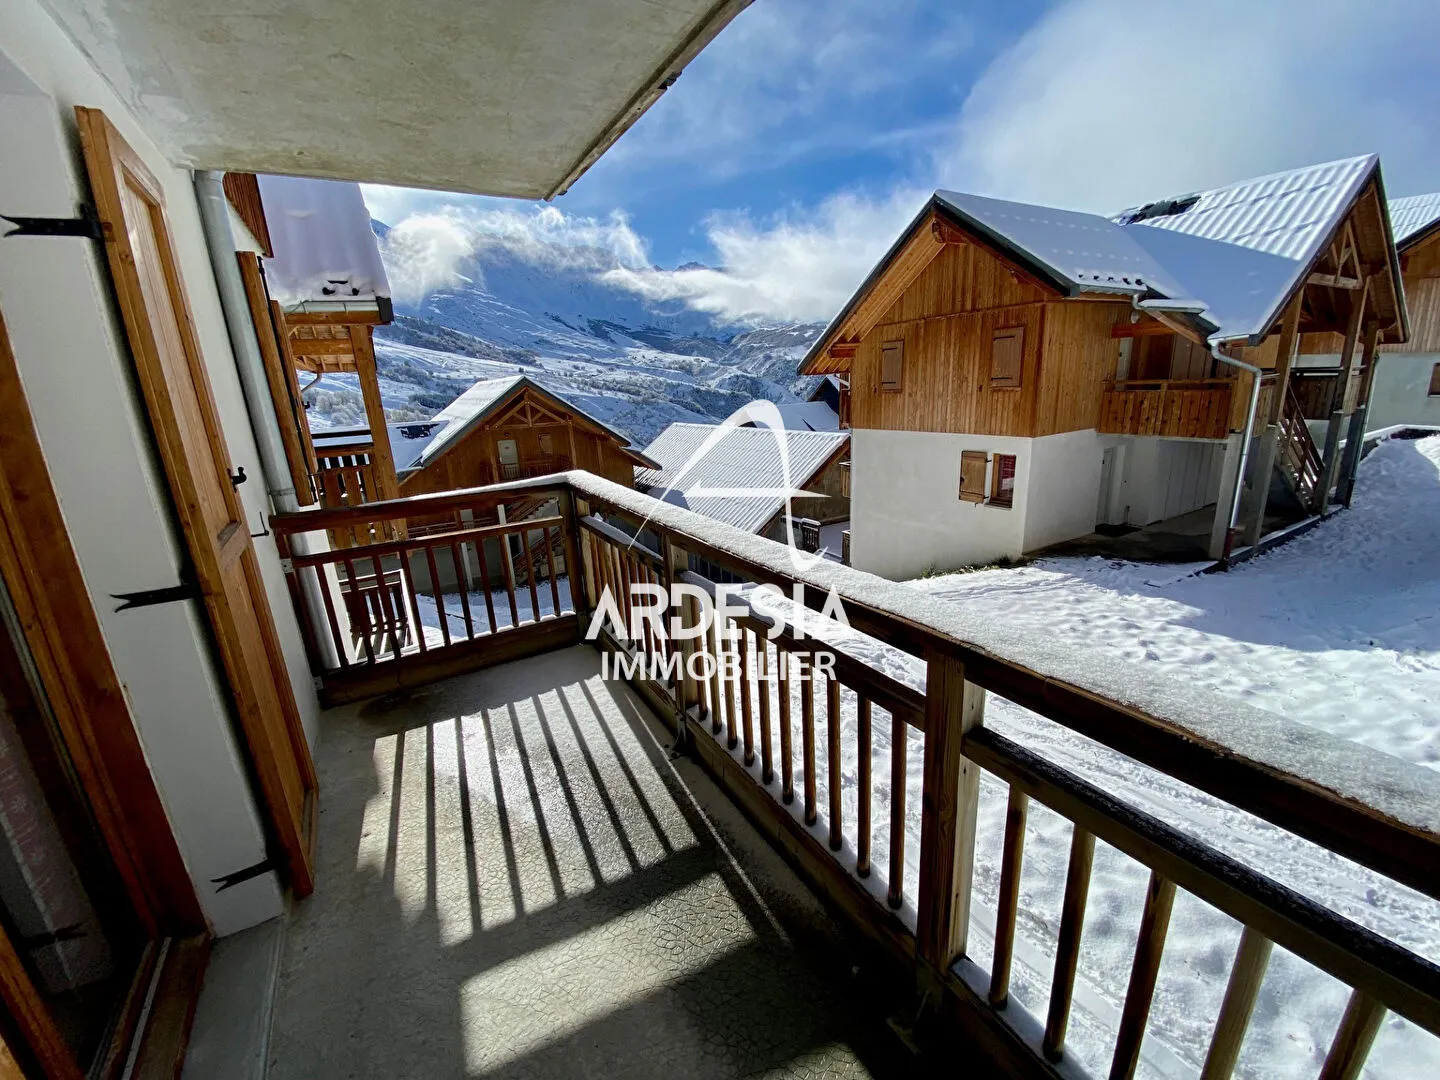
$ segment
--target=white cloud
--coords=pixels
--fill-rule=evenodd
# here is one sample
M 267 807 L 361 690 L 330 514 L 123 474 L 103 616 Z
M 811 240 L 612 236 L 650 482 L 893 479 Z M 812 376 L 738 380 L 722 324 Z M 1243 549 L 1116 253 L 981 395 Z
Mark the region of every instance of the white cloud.
M 472 276 L 479 272 L 479 264 L 470 260 L 487 248 L 502 248 L 538 266 L 581 266 L 599 273 L 618 267 L 648 268 L 647 246 L 620 211 L 603 218 L 568 215 L 552 205 L 501 204 L 492 208 L 453 196 L 450 204 L 408 214 L 389 230 L 380 247 L 396 300 L 412 303 L 435 289 L 454 286 L 464 279 L 462 268 Z
M 656 300 L 683 299 L 693 307 L 735 321 L 823 321 L 831 317 L 919 209 L 929 192 L 902 188 L 879 200 L 846 193 L 830 197 L 812 212 L 793 211 L 761 226 L 744 215 L 717 216 L 708 223 L 707 231 L 722 268 L 667 271 L 627 268 L 609 272 L 606 278 Z
M 1440 187 L 1440 160 L 1433 121 L 1440 103 L 1430 51 L 1440 24 L 1440 7 L 1429 0 L 1258 2 L 1254 0 L 1198 0 L 1137 6 L 1129 0 L 1073 0 L 1051 11 L 991 65 L 970 91 L 952 138 L 936 157 L 934 171 L 946 184 L 1000 197 L 1112 213 L 1134 203 L 1323 160 L 1378 150 L 1391 180 Z

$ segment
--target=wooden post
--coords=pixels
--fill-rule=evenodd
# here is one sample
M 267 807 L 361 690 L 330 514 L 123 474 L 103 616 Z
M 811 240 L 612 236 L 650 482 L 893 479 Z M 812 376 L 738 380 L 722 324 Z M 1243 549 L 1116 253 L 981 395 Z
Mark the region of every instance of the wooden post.
M 670 642 L 670 647 L 680 654 L 680 666 L 675 678 L 674 693 L 677 711 L 676 736 L 678 746 L 690 745 L 693 735 L 689 729 L 689 706 L 698 700 L 698 691 L 689 672 L 689 664 L 696 644 L 693 638 Z M 688 568 L 688 556 L 684 549 L 672 543 L 668 537 L 662 537 L 661 546 L 663 561 L 663 584 L 667 596 L 665 610 L 668 631 L 668 617 L 673 614 L 669 606 L 674 584 Z M 699 616 L 692 601 L 686 600 L 680 612 L 682 626 L 689 627 L 695 625 Z
M 1332 410 L 1325 445 L 1318 512 L 1323 514 L 1330 505 L 1332 488 L 1336 481 L 1339 464 L 1338 451 L 1341 431 L 1346 413 L 1346 403 L 1351 399 L 1350 386 L 1368 296 L 1369 276 L 1362 280 L 1360 289 L 1354 294 L 1354 301 L 1348 322 L 1337 387 L 1340 397 Z
M 966 950 L 971 902 L 975 830 L 979 796 L 980 768 L 962 755 L 962 736 L 983 723 L 985 690 L 966 681 L 962 662 L 932 649 L 927 652 L 927 676 L 921 842 L 917 923 L 917 953 L 934 977 L 941 977 Z
M 1251 474 L 1254 478 L 1251 514 L 1244 531 L 1243 540 L 1248 546 L 1257 543 L 1264 533 L 1264 521 L 1279 437 L 1279 425 L 1283 415 L 1294 357 L 1298 344 L 1298 332 L 1304 288 L 1296 294 L 1283 317 L 1268 415 L 1260 418 L 1265 424 Z
M 358 380 L 360 385 L 372 441 L 371 461 L 381 499 L 392 499 L 398 497 L 398 484 L 379 385 L 371 336 L 372 328 L 368 325 L 352 325 L 349 330 Z
M 1370 396 L 1378 360 L 1377 348 L 1379 325 L 1372 322 L 1367 328 L 1364 347 L 1364 372 L 1353 396 L 1347 386 L 1345 399 L 1350 418 L 1344 453 L 1341 464 L 1339 484 L 1336 495 L 1337 499 L 1347 507 L 1351 504 L 1358 465 L 1361 456 L 1367 422 Z

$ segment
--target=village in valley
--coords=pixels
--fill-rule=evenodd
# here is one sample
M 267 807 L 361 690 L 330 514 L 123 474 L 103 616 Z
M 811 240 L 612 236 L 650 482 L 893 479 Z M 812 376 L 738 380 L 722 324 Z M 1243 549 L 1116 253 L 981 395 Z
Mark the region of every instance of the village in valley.
M 0 1079 L 964 1075 L 1226 1080 L 1440 1077 L 1440 178 L 1386 126 L 1273 146 L 1226 113 L 1227 157 L 1185 176 L 1170 141 L 1131 132 L 1126 168 L 1173 185 L 1144 191 L 1117 167 L 1112 190 L 1057 160 L 1042 180 L 932 155 L 876 200 L 798 137 L 784 147 L 833 186 L 811 217 L 777 203 L 771 222 L 711 210 L 705 250 L 654 206 L 599 211 L 589 192 L 680 151 L 674 116 L 694 109 L 727 147 L 714 75 L 749 109 L 780 100 L 758 63 L 804 5 L 682 2 L 662 16 L 631 0 L 467 10 L 400 43 L 347 29 L 343 57 L 449 70 L 459 40 L 489 65 L 453 87 L 471 126 L 429 128 L 420 96 L 354 98 L 363 151 L 293 96 L 318 90 L 293 46 L 235 23 L 223 32 L 250 66 L 232 71 L 207 35 L 142 0 L 100 41 L 86 5 L 25 0 L 0 18 L 0 144 L 22 148 L 0 171 Z M 1029 62 L 1064 52 L 1094 2 L 1075 0 L 1044 16 L 967 91 L 963 128 Z M 885 111 L 859 169 L 899 153 L 901 119 Z M 713 188 L 757 197 L 739 154 Z M 759 177 L 789 178 L 775 120 Z M 634 221 L 665 232 L 676 269 L 662 268 Z M 867 91 L 810 77 L 841 113 Z M 925 11 L 893 27 L 944 40 Z M 815 31 L 842 40 L 842 4 Z

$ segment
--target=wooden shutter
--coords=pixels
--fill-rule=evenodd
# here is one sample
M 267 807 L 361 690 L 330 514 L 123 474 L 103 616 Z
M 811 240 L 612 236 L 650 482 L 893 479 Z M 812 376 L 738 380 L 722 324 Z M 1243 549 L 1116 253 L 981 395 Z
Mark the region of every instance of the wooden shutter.
M 992 386 L 1018 387 L 1021 383 L 1024 343 L 1024 327 L 1010 327 L 995 330 L 992 339 L 992 355 L 991 382 Z
M 1440 396 L 1440 363 L 1436 363 L 1432 369 L 1428 391 L 1428 396 Z
M 882 345 L 881 364 L 881 389 L 887 391 L 901 391 L 903 380 L 903 340 L 885 341 Z
M 301 897 L 312 891 L 316 779 L 250 536 L 250 527 L 228 474 L 231 466 L 171 238 L 162 188 L 101 111 L 76 108 L 84 155 L 118 301 L 150 421 L 218 651 L 230 685 L 235 709 L 288 882 Z
M 1016 456 L 1007 454 L 997 454 L 994 459 L 994 463 L 990 501 L 994 506 L 1011 507 L 1013 503 L 1014 482 L 1016 467 Z
M 961 455 L 961 480 L 959 498 L 964 501 L 983 502 L 985 498 L 985 489 L 987 454 L 982 451 L 963 451 Z

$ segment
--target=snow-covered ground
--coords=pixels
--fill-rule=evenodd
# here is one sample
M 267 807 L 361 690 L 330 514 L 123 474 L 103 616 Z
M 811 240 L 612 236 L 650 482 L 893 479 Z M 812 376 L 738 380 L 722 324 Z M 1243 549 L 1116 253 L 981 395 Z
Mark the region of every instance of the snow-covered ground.
M 1044 560 L 1021 568 L 933 578 L 911 583 L 912 587 L 1016 627 L 1167 675 L 1434 770 L 1440 766 L 1440 438 L 1384 444 L 1363 463 L 1354 506 L 1284 547 L 1223 574 L 1184 576 L 1176 569 L 1095 559 Z M 1432 961 L 1440 962 L 1440 904 L 1124 757 L 993 695 L 985 722 L 1013 740 Z M 1239 924 L 1183 892 L 1175 904 L 1140 1076 L 1198 1076 L 1240 936 Z M 1112 848 L 1097 842 L 1068 1047 L 1090 1072 L 1104 1075 L 1126 989 L 1149 871 Z M 1349 992 L 1341 984 L 1277 947 L 1241 1057 L 1238 1075 L 1255 1078 L 1312 1076 L 1324 1059 Z M 1032 802 L 1025 852 L 1012 997 L 1036 1016 L 1045 1015 L 1071 832 L 1069 823 Z M 977 894 L 969 953 L 983 967 L 989 963 L 1006 801 L 1006 785 L 986 775 L 982 788 L 977 849 Z M 1440 1040 L 1392 1015 L 1386 1019 L 1363 1076 L 1440 1077 Z M 874 840 L 871 887 L 881 891 L 889 848 L 890 717 L 876 709 L 873 740 Z M 905 914 L 910 917 L 916 888 L 923 737 L 912 730 L 908 734 Z M 837 857 L 853 861 L 856 776 L 855 700 L 847 689 L 841 695 L 842 800 L 847 846 Z M 837 632 L 834 643 L 913 686 L 924 688 L 924 663 L 853 632 Z M 823 684 L 815 688 L 820 823 L 825 826 L 827 719 Z M 791 709 L 798 772 L 800 707 L 798 686 Z

